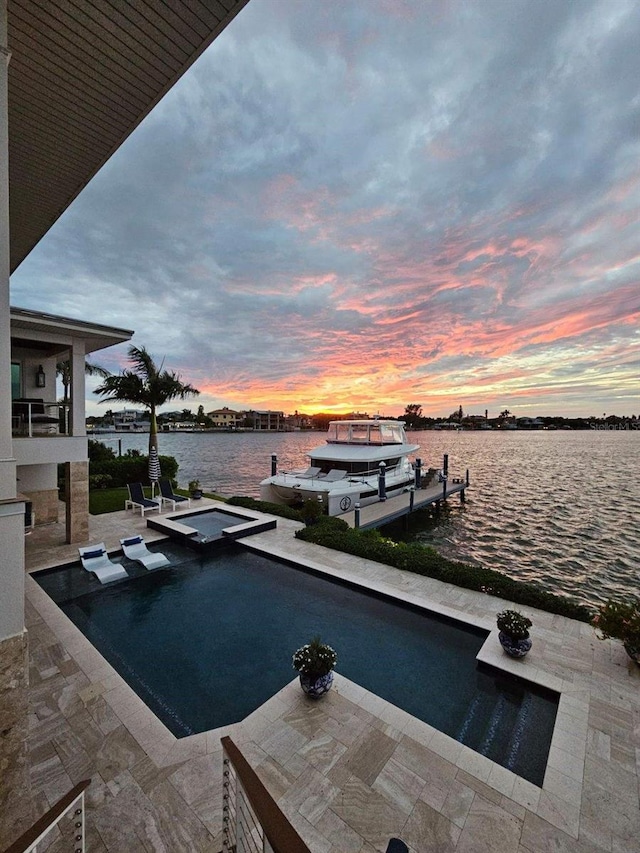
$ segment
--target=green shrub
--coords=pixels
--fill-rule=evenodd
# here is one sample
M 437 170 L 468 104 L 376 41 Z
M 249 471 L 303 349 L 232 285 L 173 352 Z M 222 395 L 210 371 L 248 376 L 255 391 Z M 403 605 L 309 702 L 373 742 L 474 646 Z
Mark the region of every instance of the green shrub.
M 89 476 L 89 490 L 98 489 L 106 489 L 113 486 L 113 478 L 107 474 L 97 474 Z
M 603 640 L 610 638 L 619 639 L 624 645 L 630 656 L 636 659 L 640 658 L 640 597 L 630 597 L 624 600 L 609 599 L 600 609 L 598 613 L 593 617 L 592 623 L 599 632 L 598 638 Z
M 116 458 L 114 450 L 101 442 L 93 439 L 88 439 L 88 456 L 89 462 L 100 462 Z
M 148 473 L 148 456 L 143 456 L 136 452 L 129 451 L 120 458 L 112 454 L 110 458 L 106 457 L 96 460 L 89 460 L 89 475 L 91 484 L 91 478 L 100 475 L 105 475 L 111 477 L 111 485 L 115 487 L 122 486 L 135 482 L 149 484 Z M 177 474 L 178 466 L 177 460 L 170 456 L 160 456 L 160 466 L 163 478 L 173 480 Z
M 530 606 L 585 622 L 590 622 L 593 614 L 589 609 L 571 598 L 552 594 L 537 584 L 514 580 L 494 570 L 447 559 L 432 548 L 415 543 L 399 543 L 384 537 L 377 530 L 367 531 L 354 530 L 348 526 L 344 520 L 333 517 L 324 517 L 315 525 L 296 531 L 297 538 L 390 566 L 443 581 L 458 586 L 497 596 L 522 605 Z
M 302 521 L 302 516 L 300 511 L 286 505 L 278 504 L 243 496 L 235 496 L 228 499 L 229 504 L 270 514 L 296 521 Z
M 324 515 L 324 509 L 322 504 L 316 499 L 307 499 L 300 508 L 299 511 L 306 524 L 316 523 L 319 518 Z

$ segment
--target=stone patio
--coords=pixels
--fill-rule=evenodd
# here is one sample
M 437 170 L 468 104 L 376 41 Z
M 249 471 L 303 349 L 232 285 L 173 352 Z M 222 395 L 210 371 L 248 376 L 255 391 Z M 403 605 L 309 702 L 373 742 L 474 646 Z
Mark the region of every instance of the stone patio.
M 87 823 L 89 851 L 205 851 L 215 853 L 221 849 L 222 769 L 221 735 L 231 735 L 313 853 L 371 853 L 385 850 L 390 836 L 401 837 L 414 853 L 457 851 L 502 853 L 568 851 L 635 853 L 640 849 L 640 669 L 630 662 L 619 642 L 599 642 L 590 626 L 524 607 L 534 622 L 532 651 L 523 662 L 505 657 L 495 637 L 495 614 L 506 602 L 295 540 L 296 523 L 278 519 L 278 529 L 250 537 L 251 547 L 339 575 L 491 630 L 479 658 L 562 692 L 560 706 L 544 784 L 540 789 L 337 674 L 334 689 L 318 703 L 306 698 L 294 680 L 241 724 L 176 740 L 31 579 L 27 578 L 27 621 L 30 647 L 29 734 L 30 775 L 35 813 L 40 814 L 78 781 L 90 776 Z M 37 529 L 27 541 L 28 570 L 76 559 L 77 548 L 63 545 L 64 524 Z M 117 549 L 119 538 L 139 529 L 150 540 L 156 537 L 139 516 L 124 512 L 90 518 L 91 541 L 104 541 L 109 549 Z

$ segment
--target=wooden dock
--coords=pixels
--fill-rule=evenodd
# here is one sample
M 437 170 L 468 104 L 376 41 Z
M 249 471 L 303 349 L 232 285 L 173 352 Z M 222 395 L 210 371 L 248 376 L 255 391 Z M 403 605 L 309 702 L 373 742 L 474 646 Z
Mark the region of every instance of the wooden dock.
M 356 526 L 356 510 L 338 516 L 347 522 L 350 527 L 359 527 L 359 529 L 370 529 L 384 525 L 418 510 L 434 504 L 438 504 L 455 494 L 460 494 L 460 500 L 465 501 L 465 490 L 470 486 L 467 480 L 455 478 L 444 483 L 436 483 L 414 491 L 408 491 L 397 496 L 361 507 L 359 511 L 359 524 Z

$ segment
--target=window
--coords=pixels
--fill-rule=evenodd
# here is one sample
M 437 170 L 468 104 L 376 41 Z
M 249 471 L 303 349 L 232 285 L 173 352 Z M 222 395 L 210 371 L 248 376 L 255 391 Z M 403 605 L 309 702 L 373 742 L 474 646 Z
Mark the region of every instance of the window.
M 11 400 L 21 398 L 22 394 L 22 365 L 18 362 L 11 362 Z

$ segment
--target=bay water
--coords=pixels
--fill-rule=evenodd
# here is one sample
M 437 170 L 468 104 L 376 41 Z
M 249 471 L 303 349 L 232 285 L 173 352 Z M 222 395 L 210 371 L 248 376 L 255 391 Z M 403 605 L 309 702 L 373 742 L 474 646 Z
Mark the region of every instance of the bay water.
M 445 556 L 493 568 L 517 579 L 539 581 L 550 591 L 572 595 L 585 604 L 596 605 L 608 598 L 640 593 L 640 430 L 595 431 L 498 431 L 448 432 L 426 431 L 410 433 L 410 440 L 420 445 L 423 470 L 442 467 L 444 453 L 449 454 L 449 476 L 463 476 L 469 468 L 471 485 L 463 505 L 455 495 L 437 516 L 424 511 L 412 515 L 407 532 L 402 523 L 383 530 L 396 538 L 411 538 L 435 547 Z M 270 474 L 271 454 L 276 453 L 280 470 L 307 467 L 306 452 L 324 442 L 324 432 L 283 433 L 160 433 L 159 454 L 175 456 L 179 464 L 177 479 L 181 486 L 198 477 L 204 490 L 227 496 L 240 495 L 259 496 L 259 482 Z M 95 436 L 115 450 L 137 449 L 147 453 L 148 434 Z

